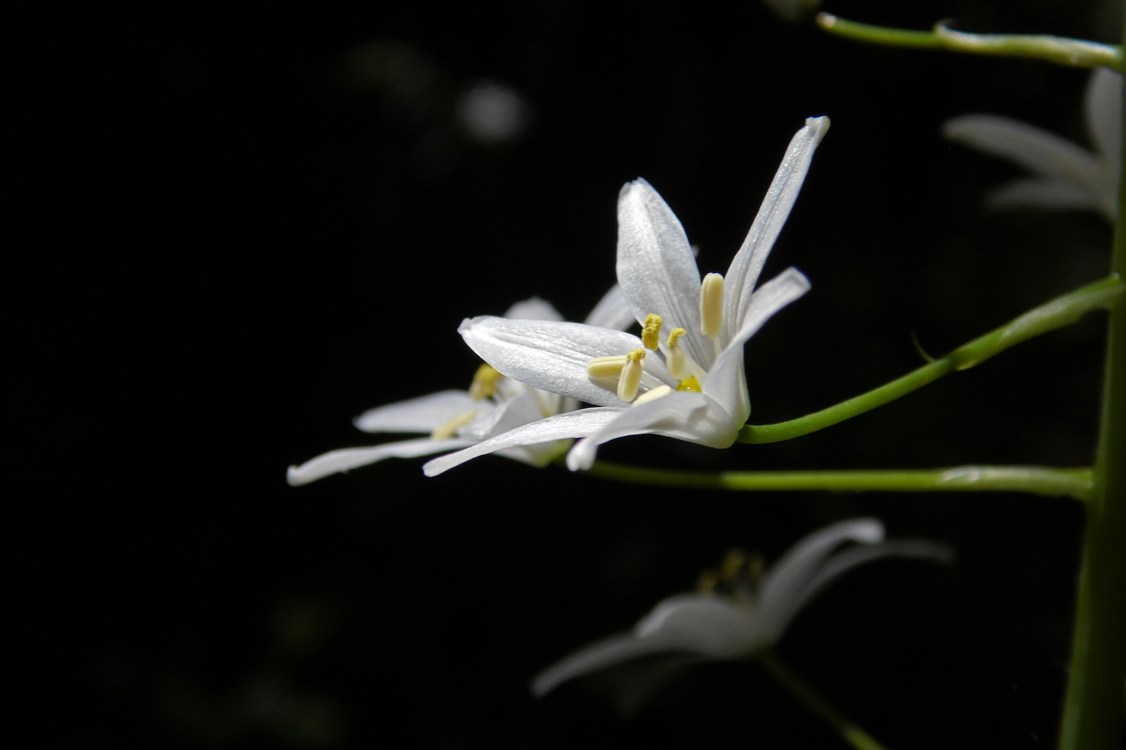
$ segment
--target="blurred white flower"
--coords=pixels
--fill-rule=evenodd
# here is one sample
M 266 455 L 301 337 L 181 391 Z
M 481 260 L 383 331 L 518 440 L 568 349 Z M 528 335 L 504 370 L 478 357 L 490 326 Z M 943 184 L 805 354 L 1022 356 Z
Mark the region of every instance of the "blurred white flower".
M 356 428 L 369 433 L 424 433 L 425 437 L 384 443 L 373 446 L 333 450 L 287 470 L 287 483 L 296 486 L 390 458 L 409 458 L 432 455 L 465 448 L 492 436 L 576 407 L 574 400 L 528 386 L 505 377 L 488 365 L 481 365 L 468 391 L 448 390 L 372 409 L 353 420 Z M 632 315 L 616 285 L 603 298 L 588 317 L 589 324 L 621 328 L 632 322 Z M 570 444 L 566 442 L 546 442 L 511 447 L 500 452 L 504 456 L 536 466 L 546 465 Z M 562 316 L 547 302 L 534 298 L 511 306 L 505 317 L 516 319 L 562 320 Z
M 763 4 L 773 13 L 783 20 L 790 22 L 801 22 L 810 19 L 821 8 L 821 0 L 763 0 Z
M 1085 119 L 1090 138 L 1095 148 L 1091 151 L 1037 127 L 1004 117 L 985 114 L 969 114 L 948 120 L 943 126 L 943 134 L 949 139 L 1013 162 L 1033 173 L 1032 177 L 1018 179 L 991 193 L 990 202 L 999 207 L 1027 207 L 1096 210 L 1113 223 L 1118 215 L 1122 146 L 1122 75 L 1105 68 L 1098 68 L 1091 74 L 1085 98 Z
M 475 139 L 484 143 L 498 143 L 519 137 L 527 128 L 530 118 L 530 109 L 527 103 L 513 87 L 493 81 L 481 81 L 459 95 L 457 106 L 458 117 L 465 130 Z
M 750 658 L 778 642 L 793 619 L 832 581 L 861 564 L 888 557 L 922 558 L 948 563 L 953 552 L 942 544 L 912 539 L 884 541 L 885 527 L 876 519 L 860 518 L 834 524 L 803 538 L 756 581 L 753 570 L 741 558 L 729 558 L 703 592 L 680 594 L 661 601 L 627 633 L 616 635 L 581 649 L 536 675 L 530 688 L 537 697 L 546 694 L 565 681 L 636 659 L 659 654 L 680 655 L 700 660 L 724 660 Z M 850 541 L 858 546 L 841 547 Z
M 792 140 L 748 234 L 724 276 L 713 272 L 701 279 L 694 255 L 679 220 L 658 193 L 643 179 L 626 184 L 619 197 L 618 216 L 617 278 L 626 300 L 642 329 L 641 336 L 596 326 L 553 321 L 516 320 L 487 316 L 464 321 L 459 329 L 469 346 L 485 361 L 512 379 L 596 405 L 523 426 L 425 464 L 424 471 L 432 476 L 478 456 L 497 450 L 567 438 L 584 438 L 568 453 L 567 464 L 572 470 L 590 468 L 600 444 L 627 435 L 656 434 L 718 448 L 731 446 L 750 413 L 742 346 L 773 314 L 809 290 L 808 280 L 792 267 L 756 290 L 759 273 L 797 197 L 815 149 L 829 127 L 828 118 L 810 118 Z

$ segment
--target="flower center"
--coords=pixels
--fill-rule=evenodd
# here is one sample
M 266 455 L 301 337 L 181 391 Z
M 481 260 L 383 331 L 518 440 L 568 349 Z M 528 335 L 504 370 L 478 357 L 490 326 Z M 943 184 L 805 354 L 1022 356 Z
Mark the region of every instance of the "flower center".
M 748 607 L 752 606 L 756 595 L 761 587 L 765 566 L 762 556 L 756 553 L 749 554 L 740 549 L 733 549 L 726 554 L 718 568 L 704 571 L 698 578 L 697 590 L 703 593 L 714 593 L 728 597 L 737 604 Z

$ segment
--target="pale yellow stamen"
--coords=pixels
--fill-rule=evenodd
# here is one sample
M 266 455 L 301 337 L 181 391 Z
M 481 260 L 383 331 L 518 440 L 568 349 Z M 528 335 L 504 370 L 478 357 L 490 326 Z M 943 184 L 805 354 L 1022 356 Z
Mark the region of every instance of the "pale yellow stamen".
M 680 338 L 687 333 L 686 329 L 678 327 L 672 330 L 669 335 L 667 342 L 668 355 L 667 363 L 670 374 L 677 379 L 682 379 L 690 375 L 690 373 L 685 352 L 679 342 Z
M 474 409 L 454 417 L 433 430 L 430 436 L 432 440 L 445 440 L 452 437 L 463 427 L 469 424 L 475 418 L 477 411 Z
M 716 590 L 718 583 L 718 579 L 716 573 L 711 570 L 707 570 L 699 575 L 697 583 L 697 590 L 702 593 L 711 593 Z
M 702 392 L 702 388 L 695 376 L 689 375 L 688 377 L 680 380 L 676 388 L 677 391 Z
M 497 390 L 497 386 L 499 382 L 504 376 L 494 368 L 487 364 L 482 364 L 478 368 L 474 376 L 473 381 L 469 389 L 469 395 L 474 400 L 481 400 L 494 396 Z
M 701 333 L 705 336 L 714 339 L 720 335 L 723 318 L 724 288 L 724 280 L 722 275 L 717 273 L 709 273 L 704 278 L 701 286 L 700 301 Z
M 621 371 L 617 387 L 617 396 L 624 401 L 629 402 L 636 398 L 640 384 L 643 371 L 642 363 L 646 354 L 646 349 L 637 349 L 626 355 L 626 361 Z
M 747 554 L 742 550 L 738 549 L 734 549 L 727 552 L 720 566 L 720 579 L 726 581 L 734 581 L 748 563 Z
M 641 336 L 643 346 L 650 351 L 656 351 L 658 347 L 660 329 L 663 321 L 660 315 L 651 313 L 646 316 Z
M 673 392 L 672 388 L 667 385 L 661 385 L 642 394 L 633 401 L 633 405 L 636 406 L 653 401 L 668 395 Z
M 617 381 L 620 377 L 627 360 L 626 355 L 616 355 L 600 357 L 590 360 L 587 367 L 588 374 L 592 379 L 601 380 L 610 380 Z

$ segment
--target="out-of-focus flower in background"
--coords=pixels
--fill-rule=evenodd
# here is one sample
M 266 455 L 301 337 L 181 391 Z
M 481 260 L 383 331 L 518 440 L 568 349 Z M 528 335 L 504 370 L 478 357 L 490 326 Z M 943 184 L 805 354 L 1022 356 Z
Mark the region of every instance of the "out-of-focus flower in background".
M 1122 74 L 1100 67 L 1090 76 L 1085 99 L 1085 121 L 1094 150 L 1090 151 L 1076 144 L 1030 124 L 991 114 L 968 114 L 948 120 L 943 126 L 943 135 L 951 140 L 1008 160 L 1028 170 L 1034 176 L 1017 179 L 993 191 L 989 197 L 990 204 L 999 207 L 1022 207 L 1095 210 L 1113 223 L 1118 215 L 1122 138 Z
M 476 141 L 486 144 L 491 144 L 514 140 L 523 135 L 530 123 L 531 110 L 524 98 L 511 86 L 496 81 L 484 80 L 473 85 L 458 96 L 456 105 L 458 118 L 465 132 Z
M 948 563 L 954 555 L 948 546 L 920 539 L 886 539 L 883 523 L 868 517 L 837 523 L 812 533 L 798 542 L 764 573 L 741 554 L 729 555 L 719 570 L 702 578 L 702 591 L 675 595 L 662 601 L 630 631 L 587 646 L 540 672 L 531 683 L 532 693 L 541 697 L 567 681 L 632 660 L 658 655 L 677 655 L 697 661 L 750 658 L 779 642 L 790 623 L 814 598 L 836 579 L 860 565 L 886 558 L 916 558 Z

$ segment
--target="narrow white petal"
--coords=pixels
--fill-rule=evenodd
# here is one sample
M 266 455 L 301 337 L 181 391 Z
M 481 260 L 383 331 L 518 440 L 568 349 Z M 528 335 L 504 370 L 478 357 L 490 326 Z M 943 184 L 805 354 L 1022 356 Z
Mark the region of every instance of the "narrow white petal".
M 692 594 L 684 594 L 664 600 L 636 626 L 633 633 L 614 636 L 583 648 L 540 673 L 533 679 L 532 692 L 537 696 L 541 696 L 568 680 L 641 657 L 664 653 L 689 653 L 711 658 L 734 658 L 749 654 L 755 645 L 754 628 L 748 614 L 721 598 Z
M 989 154 L 1007 159 L 1039 175 L 1064 179 L 1095 189 L 1094 178 L 1099 170 L 1098 162 L 1093 155 L 1071 142 L 1034 126 L 1004 117 L 982 114 L 969 114 L 949 120 L 942 126 L 945 137 Z
M 596 357 L 620 355 L 641 347 L 640 339 L 626 332 L 567 322 L 514 320 L 484 316 L 462 322 L 459 331 L 472 350 L 500 372 L 513 379 L 537 388 L 601 406 L 625 406 L 615 393 L 590 379 L 587 373 L 587 364 Z M 660 385 L 668 376 L 658 358 L 652 357 L 645 367 L 653 375 L 643 378 L 642 385 L 647 389 Z
M 1106 68 L 1098 68 L 1092 73 L 1088 87 L 1085 103 L 1086 123 L 1092 139 L 1097 149 L 1105 158 L 1107 163 L 1118 171 L 1121 166 L 1123 102 L 1122 97 L 1123 80 L 1121 74 Z
M 699 331 L 698 299 L 701 280 L 693 253 L 680 222 L 662 197 L 642 178 L 625 185 L 620 193 L 618 209 L 617 279 L 637 322 L 642 322 L 649 313 L 661 314 L 667 331 L 680 326 L 691 332 Z M 705 365 L 712 361 L 712 352 L 703 350 L 693 336 L 688 342 L 688 350 L 696 360 Z
M 1014 180 L 990 192 L 987 197 L 988 205 L 997 208 L 1036 208 L 1069 209 L 1104 211 L 1097 195 L 1082 186 L 1056 178 L 1037 177 Z
M 828 130 L 830 123 L 828 117 L 807 118 L 805 126 L 794 135 L 747 235 L 740 249 L 733 259 L 726 275 L 727 288 L 726 319 L 727 336 L 732 335 L 745 315 L 755 285 L 774 243 L 790 213 L 809 169 L 816 148 Z
M 561 414 L 520 426 L 454 453 L 437 458 L 425 464 L 422 469 L 427 476 L 436 476 L 474 458 L 509 448 L 544 443 L 557 440 L 582 437 L 596 432 L 610 422 L 622 410 L 611 408 L 589 408 Z
M 536 675 L 531 684 L 531 691 L 535 697 L 541 697 L 555 689 L 561 684 L 575 678 L 634 659 L 667 651 L 659 640 L 641 640 L 631 635 L 622 634 L 591 644 L 559 661 Z
M 849 541 L 874 545 L 884 539 L 884 527 L 877 519 L 863 518 L 837 523 L 806 536 L 787 552 L 770 568 L 765 576 L 757 601 L 757 612 L 765 637 L 772 640 L 779 637 L 795 612 L 795 605 L 807 583 L 815 577 L 826 559 L 839 544 Z
M 550 303 L 538 297 L 533 297 L 513 304 L 505 313 L 503 317 L 513 319 L 546 320 L 563 321 L 563 317 Z
M 342 449 L 334 450 L 316 457 L 300 465 L 288 467 L 287 476 L 287 483 L 292 486 L 300 486 L 333 474 L 344 472 L 381 461 L 388 458 L 410 458 L 460 449 L 472 444 L 472 440 L 456 439 L 436 441 L 425 437 L 412 440 L 393 442 L 371 447 Z
M 734 426 L 730 417 L 713 401 L 703 394 L 688 392 L 675 392 L 661 398 L 619 411 L 617 418 L 596 433 L 576 443 L 567 456 L 567 465 L 572 471 L 589 469 L 595 460 L 599 446 L 611 440 L 634 435 L 655 434 L 714 447 L 726 447 L 731 445 L 741 424 Z
M 476 407 L 478 403 L 471 399 L 466 391 L 447 390 L 367 410 L 354 420 L 354 425 L 360 430 L 371 433 L 390 432 L 414 432 L 429 433 L 454 418 Z
M 949 546 L 921 539 L 897 539 L 878 544 L 850 548 L 838 551 L 829 558 L 820 566 L 815 575 L 808 579 L 790 602 L 791 611 L 782 627 L 786 627 L 789 621 L 820 593 L 829 584 L 842 575 L 863 564 L 888 557 L 924 559 L 935 562 L 948 564 L 953 561 L 954 555 L 953 551 Z
M 595 306 L 584 321 L 588 325 L 619 330 L 625 330 L 637 322 L 632 311 L 623 294 L 620 286 L 615 283 Z
M 806 277 L 795 269 L 789 268 L 765 284 L 754 293 L 744 311 L 744 317 L 728 344 L 718 357 L 703 386 L 705 394 L 715 399 L 741 425 L 748 418 L 750 410 L 743 364 L 743 346 L 773 315 L 809 290 L 810 284 Z

